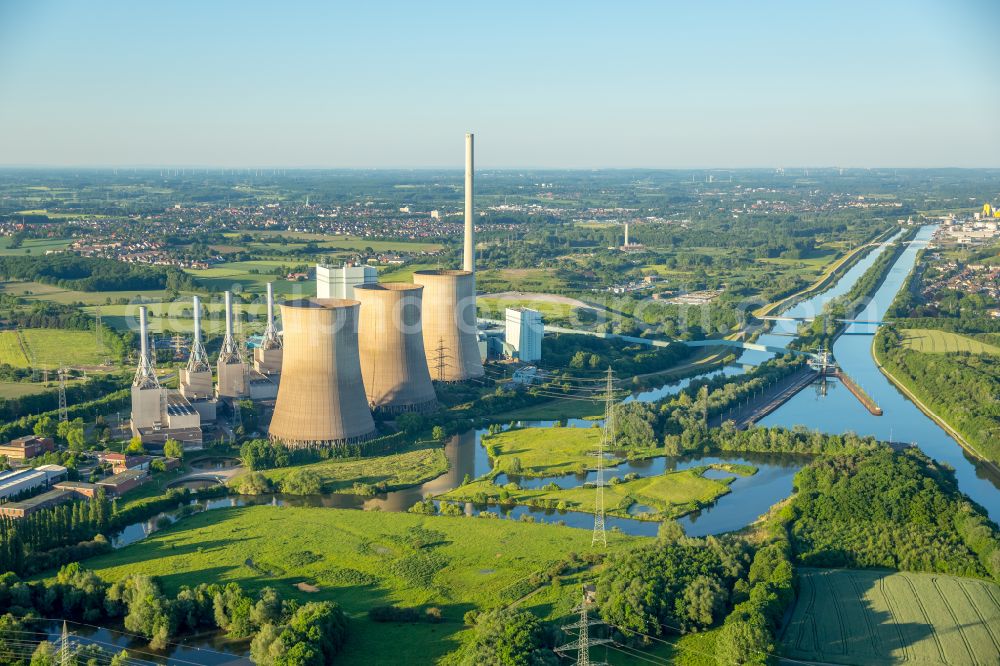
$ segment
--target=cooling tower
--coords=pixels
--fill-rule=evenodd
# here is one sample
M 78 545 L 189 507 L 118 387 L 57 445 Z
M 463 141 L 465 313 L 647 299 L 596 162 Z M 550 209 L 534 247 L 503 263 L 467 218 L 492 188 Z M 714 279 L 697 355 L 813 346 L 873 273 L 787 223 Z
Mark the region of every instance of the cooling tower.
M 360 302 L 359 342 L 361 367 L 368 403 L 373 410 L 392 414 L 407 411 L 426 411 L 435 408 L 436 397 L 426 362 L 421 321 L 421 305 L 423 286 L 405 283 L 356 285 L 354 289 L 355 298 Z
M 414 272 L 414 283 L 424 286 L 423 301 L 423 339 L 427 363 L 432 379 L 447 382 L 460 381 L 483 376 L 484 372 L 478 346 L 477 336 L 475 302 L 475 282 L 473 273 L 459 270 L 425 270 Z
M 338 299 L 299 299 L 280 304 L 284 334 L 282 374 L 275 407 L 269 430 L 271 438 L 291 448 L 342 445 L 367 439 L 375 435 L 375 427 L 365 394 L 360 365 L 358 341 L 358 301 Z

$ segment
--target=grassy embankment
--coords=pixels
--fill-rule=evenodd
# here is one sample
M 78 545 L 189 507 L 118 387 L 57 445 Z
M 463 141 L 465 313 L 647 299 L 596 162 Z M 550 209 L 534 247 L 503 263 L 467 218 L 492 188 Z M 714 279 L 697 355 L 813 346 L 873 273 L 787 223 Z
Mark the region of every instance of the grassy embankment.
M 1000 645 L 994 628 L 1000 626 L 1000 587 L 987 581 L 944 575 L 865 570 L 799 569 L 799 594 L 790 620 L 784 630 L 782 655 L 811 662 L 865 666 L 905 663 L 947 664 L 953 666 L 971 666 L 975 664 L 1000 663 Z
M 337 601 L 353 618 L 342 664 L 396 663 L 419 654 L 421 663 L 430 663 L 458 646 L 464 632 L 462 615 L 469 610 L 518 604 L 549 620 L 562 620 L 578 600 L 578 585 L 590 572 L 566 575 L 558 586 L 545 586 L 528 597 L 522 582 L 532 573 L 543 570 L 572 553 L 590 551 L 590 532 L 557 526 L 463 517 L 451 518 L 350 510 L 258 506 L 211 511 L 187 518 L 130 547 L 88 561 L 88 566 L 110 581 L 134 572 L 159 576 L 167 593 L 173 596 L 181 585 L 236 581 L 253 594 L 265 586 L 276 587 L 287 599 Z M 440 624 L 374 623 L 366 615 L 370 608 L 389 604 L 413 607 L 438 606 L 446 619 Z M 631 547 L 642 539 L 615 535 L 608 546 L 611 553 Z M 319 586 L 319 593 L 305 593 L 294 586 L 301 581 Z
M 523 477 L 546 477 L 583 472 L 593 467 L 595 453 L 602 431 L 596 428 L 533 428 L 508 431 L 483 439 L 495 464 L 491 474 L 441 495 L 440 499 L 528 505 L 586 512 L 593 512 L 595 495 L 592 487 L 561 488 L 555 487 L 535 489 L 505 488 L 495 485 L 494 478 L 501 473 L 517 474 Z M 729 484 L 738 476 L 754 474 L 756 470 L 751 467 L 730 465 L 713 465 L 611 483 L 605 488 L 605 503 L 609 514 L 626 516 L 630 506 L 636 503 L 647 506 L 649 510 L 638 517 L 656 520 L 679 516 L 711 503 L 729 491 Z M 730 472 L 734 476 L 717 480 L 705 478 L 702 474 L 712 466 Z M 662 454 L 661 449 L 643 449 L 632 453 L 634 458 L 651 457 Z M 613 466 L 624 461 L 619 456 L 606 460 L 608 480 L 616 476 Z
M 306 471 L 313 472 L 319 476 L 324 493 L 352 493 L 355 483 L 373 486 L 383 484 L 389 490 L 418 485 L 444 474 L 448 469 L 448 461 L 441 447 L 433 446 L 387 455 L 346 460 L 334 458 L 313 463 L 277 469 L 265 470 L 260 472 L 277 485 L 290 474 Z

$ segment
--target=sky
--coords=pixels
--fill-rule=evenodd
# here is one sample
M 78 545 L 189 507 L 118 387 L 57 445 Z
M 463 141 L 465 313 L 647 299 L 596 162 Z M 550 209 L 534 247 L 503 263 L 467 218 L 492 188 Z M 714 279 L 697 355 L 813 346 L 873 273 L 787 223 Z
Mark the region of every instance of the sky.
M 462 2 L 408 1 L 100 1 L 0 0 L 0 165 L 462 168 L 464 132 L 476 132 L 477 168 L 707 168 L 826 166 L 857 167 L 1000 167 L 1000 0 L 985 0 L 603 1 Z

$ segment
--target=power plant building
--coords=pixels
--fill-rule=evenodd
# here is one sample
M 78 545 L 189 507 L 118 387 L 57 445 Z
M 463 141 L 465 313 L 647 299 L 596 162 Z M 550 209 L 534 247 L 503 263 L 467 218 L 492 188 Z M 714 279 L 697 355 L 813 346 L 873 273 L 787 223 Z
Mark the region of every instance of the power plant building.
M 330 267 L 319 263 L 316 267 L 316 288 L 317 298 L 324 299 L 354 299 L 354 287 L 363 284 L 372 284 L 377 282 L 377 268 L 368 265 L 356 266 L 347 263 L 341 267 Z
M 217 362 L 217 384 L 216 395 L 221 398 L 241 398 L 249 395 L 248 384 L 248 368 L 244 358 L 243 352 L 234 335 L 232 297 L 231 292 L 225 291 L 225 335 Z
M 358 341 L 359 303 L 353 300 L 316 298 L 293 300 L 280 305 L 284 334 L 282 374 L 269 433 L 272 439 L 291 448 L 338 446 L 367 440 L 375 435 L 375 426 L 367 400 L 362 376 Z
M 132 404 L 131 429 L 134 436 L 139 436 L 144 443 L 163 444 L 167 438 L 176 439 L 189 448 L 200 448 L 202 444 L 201 418 L 199 414 L 185 396 L 178 392 L 162 388 L 156 376 L 154 362 L 148 348 L 148 330 L 146 309 L 144 305 L 140 309 L 140 357 L 131 390 Z
M 423 270 L 415 272 L 413 278 L 415 283 L 424 287 L 423 298 L 423 338 L 425 355 L 432 379 L 447 382 L 463 381 L 484 376 L 484 372 L 480 352 L 476 322 L 474 273 L 458 270 Z
M 359 344 L 361 368 L 368 403 L 373 411 L 391 414 L 410 411 L 429 411 L 437 405 L 436 396 L 427 366 L 422 329 L 422 286 L 407 283 L 357 285 L 354 289 L 355 297 L 360 303 Z
M 274 313 L 274 306 L 273 283 L 267 283 L 267 319 L 266 326 L 261 343 L 254 351 L 254 367 L 257 372 L 264 375 L 275 375 L 281 372 L 283 352 L 282 341 L 275 324 Z
M 202 341 L 201 318 L 201 306 L 199 296 L 193 296 L 193 338 L 189 357 L 186 367 L 180 370 L 179 389 L 181 395 L 189 401 L 192 406 L 200 415 L 202 422 L 208 422 L 216 420 L 216 410 L 217 404 L 214 398 L 213 379 L 211 366 Z
M 533 362 L 541 359 L 541 346 L 544 330 L 541 313 L 535 310 L 524 308 L 507 308 L 505 312 L 505 339 L 519 360 L 525 362 Z

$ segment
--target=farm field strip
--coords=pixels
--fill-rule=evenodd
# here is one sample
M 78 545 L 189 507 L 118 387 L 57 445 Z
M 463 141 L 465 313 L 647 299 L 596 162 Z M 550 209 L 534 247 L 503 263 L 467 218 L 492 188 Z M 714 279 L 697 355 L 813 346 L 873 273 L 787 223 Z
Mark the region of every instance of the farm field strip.
M 933 329 L 904 329 L 903 334 L 903 345 L 912 350 L 927 353 L 967 352 L 974 354 L 991 354 L 1000 356 L 1000 347 L 993 345 L 959 334 Z
M 791 658 L 835 664 L 874 666 L 907 662 L 958 666 L 1000 663 L 1000 588 L 988 581 L 943 575 L 864 570 L 801 569 L 800 574 L 800 595 L 784 633 L 782 654 Z

